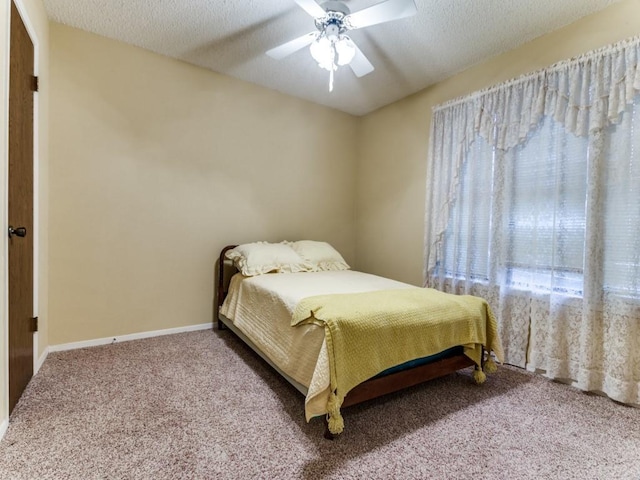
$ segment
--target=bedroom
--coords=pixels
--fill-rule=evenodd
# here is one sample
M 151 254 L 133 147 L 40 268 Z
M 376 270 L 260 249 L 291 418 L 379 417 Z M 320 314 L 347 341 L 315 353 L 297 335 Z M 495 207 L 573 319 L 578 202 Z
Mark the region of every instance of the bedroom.
M 38 361 L 61 346 L 175 328 L 186 329 L 209 323 L 212 317 L 213 263 L 223 245 L 255 240 L 321 238 L 331 242 L 356 268 L 415 284 L 422 284 L 425 186 L 430 110 L 434 105 L 638 34 L 640 30 L 640 1 L 626 0 L 463 72 L 424 91 L 362 117 L 356 117 L 267 90 L 88 33 L 49 22 L 40 1 L 23 1 L 40 41 L 41 93 L 39 135 L 40 164 L 39 203 L 40 230 L 38 302 L 39 306 Z M 5 394 L 2 401 L 3 432 L 8 418 Z M 2 19 L 9 4 L 4 1 Z M 3 23 L 3 43 L 7 26 Z

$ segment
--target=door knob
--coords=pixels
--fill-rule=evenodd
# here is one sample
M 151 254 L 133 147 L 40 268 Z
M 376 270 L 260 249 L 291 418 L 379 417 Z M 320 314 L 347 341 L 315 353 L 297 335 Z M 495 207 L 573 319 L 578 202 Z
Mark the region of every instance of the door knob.
M 9 226 L 8 231 L 9 238 L 12 238 L 14 235 L 20 237 L 25 237 L 27 233 L 27 231 L 25 227 L 19 227 L 14 229 L 12 226 Z

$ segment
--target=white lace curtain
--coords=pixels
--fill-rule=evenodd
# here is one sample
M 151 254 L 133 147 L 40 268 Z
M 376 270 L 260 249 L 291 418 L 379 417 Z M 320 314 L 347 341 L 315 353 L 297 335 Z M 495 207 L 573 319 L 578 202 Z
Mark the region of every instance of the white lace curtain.
M 425 284 L 442 290 L 486 297 L 497 316 L 507 363 L 545 372 L 549 377 L 567 380 L 585 390 L 600 391 L 621 402 L 640 405 L 640 38 L 635 38 L 433 109 L 426 211 Z

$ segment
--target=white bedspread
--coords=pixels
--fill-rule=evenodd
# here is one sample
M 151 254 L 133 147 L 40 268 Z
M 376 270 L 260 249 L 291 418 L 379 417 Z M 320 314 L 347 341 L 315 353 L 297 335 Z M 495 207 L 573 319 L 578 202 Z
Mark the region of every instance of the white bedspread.
M 296 381 L 308 388 L 305 404 L 305 415 L 308 420 L 315 416 L 325 414 L 330 382 L 328 357 L 324 340 L 324 328 L 314 325 L 291 326 L 292 315 L 299 301 L 310 296 L 339 293 L 356 293 L 398 288 L 411 288 L 416 286 L 369 274 L 350 270 L 337 271 L 271 274 L 249 277 L 236 274 L 231 281 L 228 295 L 219 312 L 229 319 L 245 335 L 279 368 Z

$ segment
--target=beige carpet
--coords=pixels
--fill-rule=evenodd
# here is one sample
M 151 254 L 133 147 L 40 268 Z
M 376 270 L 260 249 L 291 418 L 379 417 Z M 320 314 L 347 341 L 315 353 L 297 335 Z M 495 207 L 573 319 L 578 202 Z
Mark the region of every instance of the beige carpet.
M 640 409 L 622 406 L 602 397 L 589 395 L 511 367 L 503 367 L 481 387 L 472 384 L 468 370 L 398 394 L 345 410 L 345 433 L 332 442 L 323 439 L 323 421 L 303 422 L 303 398 L 229 332 L 203 331 L 80 350 L 51 354 L 14 411 L 8 431 L 0 445 L 0 478 L 5 479 L 372 479 L 603 479 L 640 479 Z

